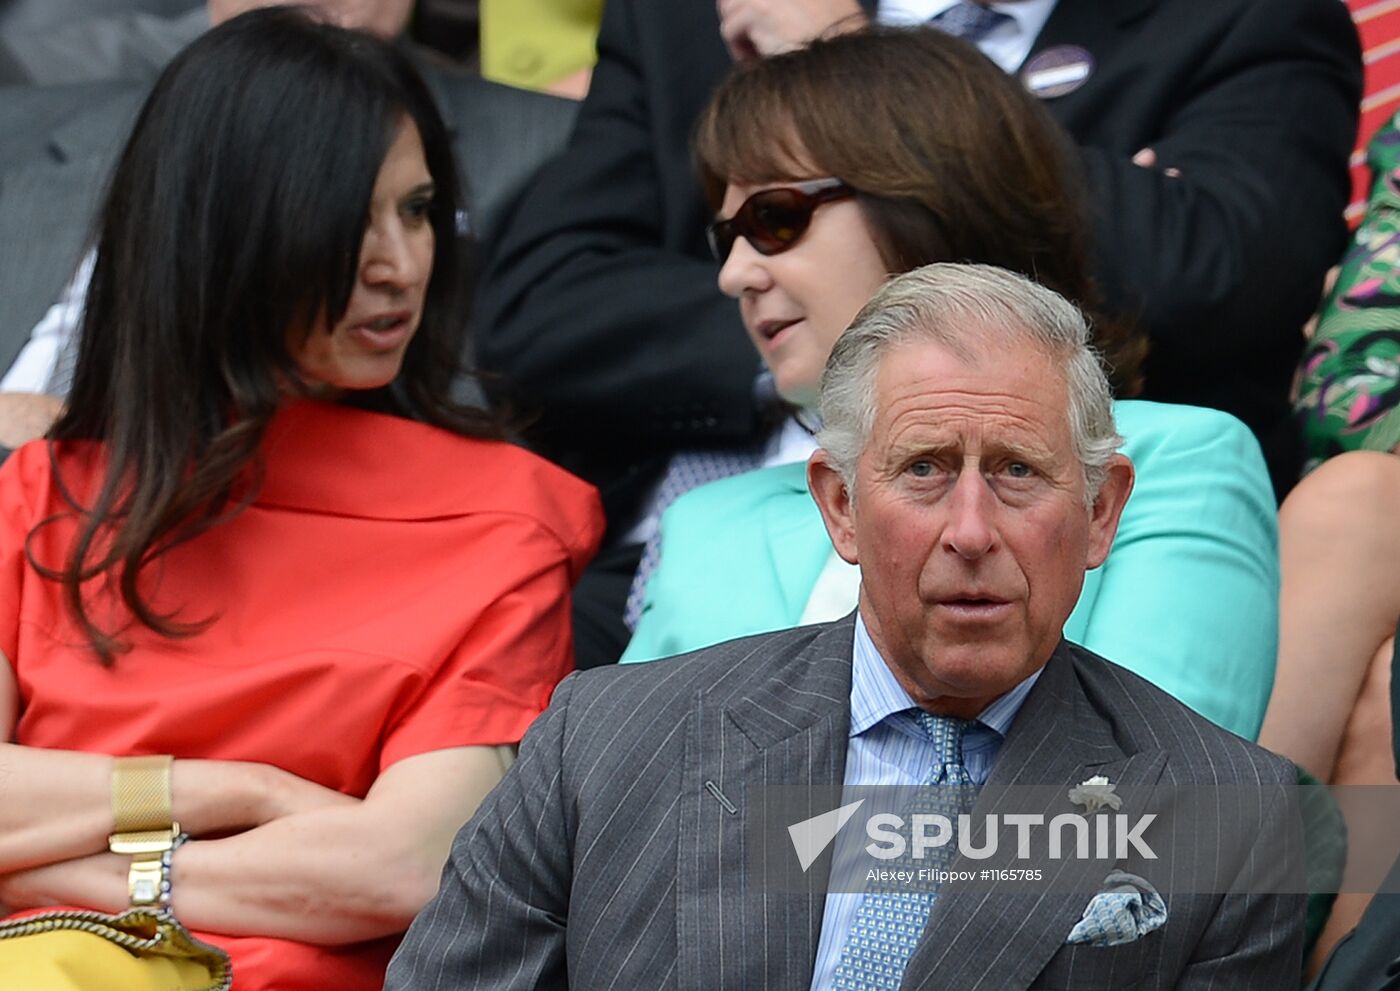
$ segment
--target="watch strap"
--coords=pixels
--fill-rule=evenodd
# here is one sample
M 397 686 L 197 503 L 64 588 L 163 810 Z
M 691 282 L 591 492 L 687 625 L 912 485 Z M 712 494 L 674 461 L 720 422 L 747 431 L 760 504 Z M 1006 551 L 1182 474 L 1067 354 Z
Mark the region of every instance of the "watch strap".
M 131 905 L 135 907 L 155 906 L 161 904 L 163 892 L 168 903 L 169 856 L 180 833 L 180 826 L 174 822 L 170 782 L 172 759 L 168 754 L 138 757 L 121 757 L 114 760 L 111 782 L 111 801 L 114 829 L 108 840 L 111 852 L 132 856 L 128 872 L 128 890 Z
M 171 771 L 173 760 L 169 754 L 148 756 L 115 758 L 111 778 L 111 802 L 115 834 L 153 830 L 168 830 L 173 820 L 171 789 Z

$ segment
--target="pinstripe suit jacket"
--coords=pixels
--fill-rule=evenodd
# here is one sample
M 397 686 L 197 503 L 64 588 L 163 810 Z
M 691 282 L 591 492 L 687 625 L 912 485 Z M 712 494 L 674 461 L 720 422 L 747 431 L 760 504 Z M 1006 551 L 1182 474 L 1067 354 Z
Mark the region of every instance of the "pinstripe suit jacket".
M 853 619 L 835 623 L 732 641 L 671 661 L 583 672 L 568 678 L 522 744 L 520 759 L 455 841 L 438 896 L 415 921 L 390 969 L 385 991 L 528 988 L 620 989 L 660 988 L 805 990 L 810 986 L 830 864 L 817 861 L 805 892 L 776 894 L 756 880 L 750 859 L 746 790 L 758 785 L 842 784 L 848 733 Z M 1133 943 L 1109 948 L 1064 945 L 1088 898 L 1054 894 L 1035 898 L 950 890 L 941 895 L 905 975 L 904 988 L 991 991 L 1030 988 L 1296 988 L 1301 975 L 1302 896 L 1168 895 L 1169 919 L 1163 929 Z M 1278 803 L 1258 811 L 1250 836 L 1212 841 L 1204 851 L 1240 873 L 1265 874 L 1278 865 L 1250 855 L 1251 839 L 1278 840 L 1291 811 L 1283 786 L 1295 778 L 1291 765 L 1206 722 L 1140 678 L 1073 645 L 1061 643 L 1022 708 L 1002 747 L 988 784 L 1076 784 L 1097 772 L 1127 789 L 1210 782 L 1263 783 Z M 1084 870 L 1083 862 L 1064 860 L 1062 870 Z

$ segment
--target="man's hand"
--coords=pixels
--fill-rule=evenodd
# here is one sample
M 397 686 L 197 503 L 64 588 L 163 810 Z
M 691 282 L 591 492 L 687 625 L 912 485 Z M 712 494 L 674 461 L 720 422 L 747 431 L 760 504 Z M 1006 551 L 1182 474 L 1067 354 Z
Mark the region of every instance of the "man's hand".
M 857 0 L 716 0 L 722 36 L 733 58 L 737 61 L 776 54 L 798 48 L 831 31 L 838 33 L 862 28 L 868 22 Z
M 63 405 L 57 398 L 41 394 L 0 392 L 0 446 L 14 448 L 43 435 L 62 413 Z
M 1142 149 L 1135 154 L 1132 159 L 1133 164 L 1143 168 L 1155 168 L 1157 164 L 1157 156 L 1155 150 L 1149 147 Z M 1181 174 L 1180 170 L 1174 167 L 1167 167 L 1162 170 L 1164 175 L 1171 178 L 1180 178 Z

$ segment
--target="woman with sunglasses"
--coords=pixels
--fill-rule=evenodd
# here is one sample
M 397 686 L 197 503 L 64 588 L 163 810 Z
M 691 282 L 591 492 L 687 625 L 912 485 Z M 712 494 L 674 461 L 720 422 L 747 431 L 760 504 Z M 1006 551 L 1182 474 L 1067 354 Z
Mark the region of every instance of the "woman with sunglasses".
M 103 209 L 70 406 L 48 435 L 17 450 L 0 472 L 0 910 L 169 908 L 184 925 L 231 956 L 237 991 L 378 988 L 400 935 L 433 893 L 453 835 L 502 775 L 515 744 L 572 665 L 568 590 L 601 538 L 601 511 L 592 488 L 501 439 L 493 419 L 450 398 L 455 358 L 455 182 L 449 140 L 426 86 L 394 46 L 281 6 L 253 11 L 214 28 L 182 53 L 156 83 L 117 166 Z M 71 954 L 105 988 L 137 987 L 122 975 L 142 961 L 91 933 L 66 933 L 87 943 Z M 0 987 L 35 987 L 16 973 L 34 944 L 0 937 Z
M 819 41 L 810 48 L 741 65 L 717 91 L 697 130 L 701 177 L 719 218 L 711 230 L 722 290 L 736 298 L 747 332 L 795 415 L 771 438 L 765 469 L 703 486 L 680 498 L 663 517 L 659 565 L 647 584 L 642 616 L 623 660 L 643 660 L 690 650 L 732 637 L 836 618 L 855 608 L 858 576 L 834 554 L 804 480 L 819 378 L 834 341 L 888 275 L 947 259 L 993 264 L 1029 275 L 1094 313 L 1099 299 L 1090 273 L 1088 237 L 1073 169 L 1053 122 L 1029 94 L 970 46 L 933 30 L 872 31 Z M 1115 412 L 1138 478 L 1108 562 L 1090 575 L 1065 635 L 1134 669 L 1225 727 L 1249 738 L 1257 735 L 1273 677 L 1278 581 L 1273 497 L 1259 445 L 1239 420 L 1214 410 L 1121 400 Z M 1096 315 L 1096 337 L 1120 396 L 1134 393 L 1144 346 L 1123 325 Z

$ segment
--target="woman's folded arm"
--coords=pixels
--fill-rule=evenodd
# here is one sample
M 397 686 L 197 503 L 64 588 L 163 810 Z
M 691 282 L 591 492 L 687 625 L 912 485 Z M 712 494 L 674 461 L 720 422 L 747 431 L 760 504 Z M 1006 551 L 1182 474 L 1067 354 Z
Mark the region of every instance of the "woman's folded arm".
M 459 747 L 404 758 L 383 772 L 364 801 L 287 815 L 230 837 L 185 843 L 174 858 L 172 905 L 181 921 L 193 929 L 236 935 L 272 936 L 328 945 L 353 942 L 401 932 L 434 893 L 453 837 L 505 771 L 501 747 Z M 126 858 L 104 853 L 0 877 L 0 901 L 14 908 L 74 903 L 110 912 L 125 907 Z
M 111 806 L 112 756 L 100 754 L 33 747 L 0 742 L 0 875 L 104 852 L 113 826 Z M 357 800 L 271 765 L 223 760 L 177 759 L 172 766 L 172 806 L 175 820 L 192 836 L 239 832 L 287 815 L 318 808 L 359 804 Z M 17 715 L 17 691 L 12 666 L 0 653 L 0 739 L 12 739 Z

